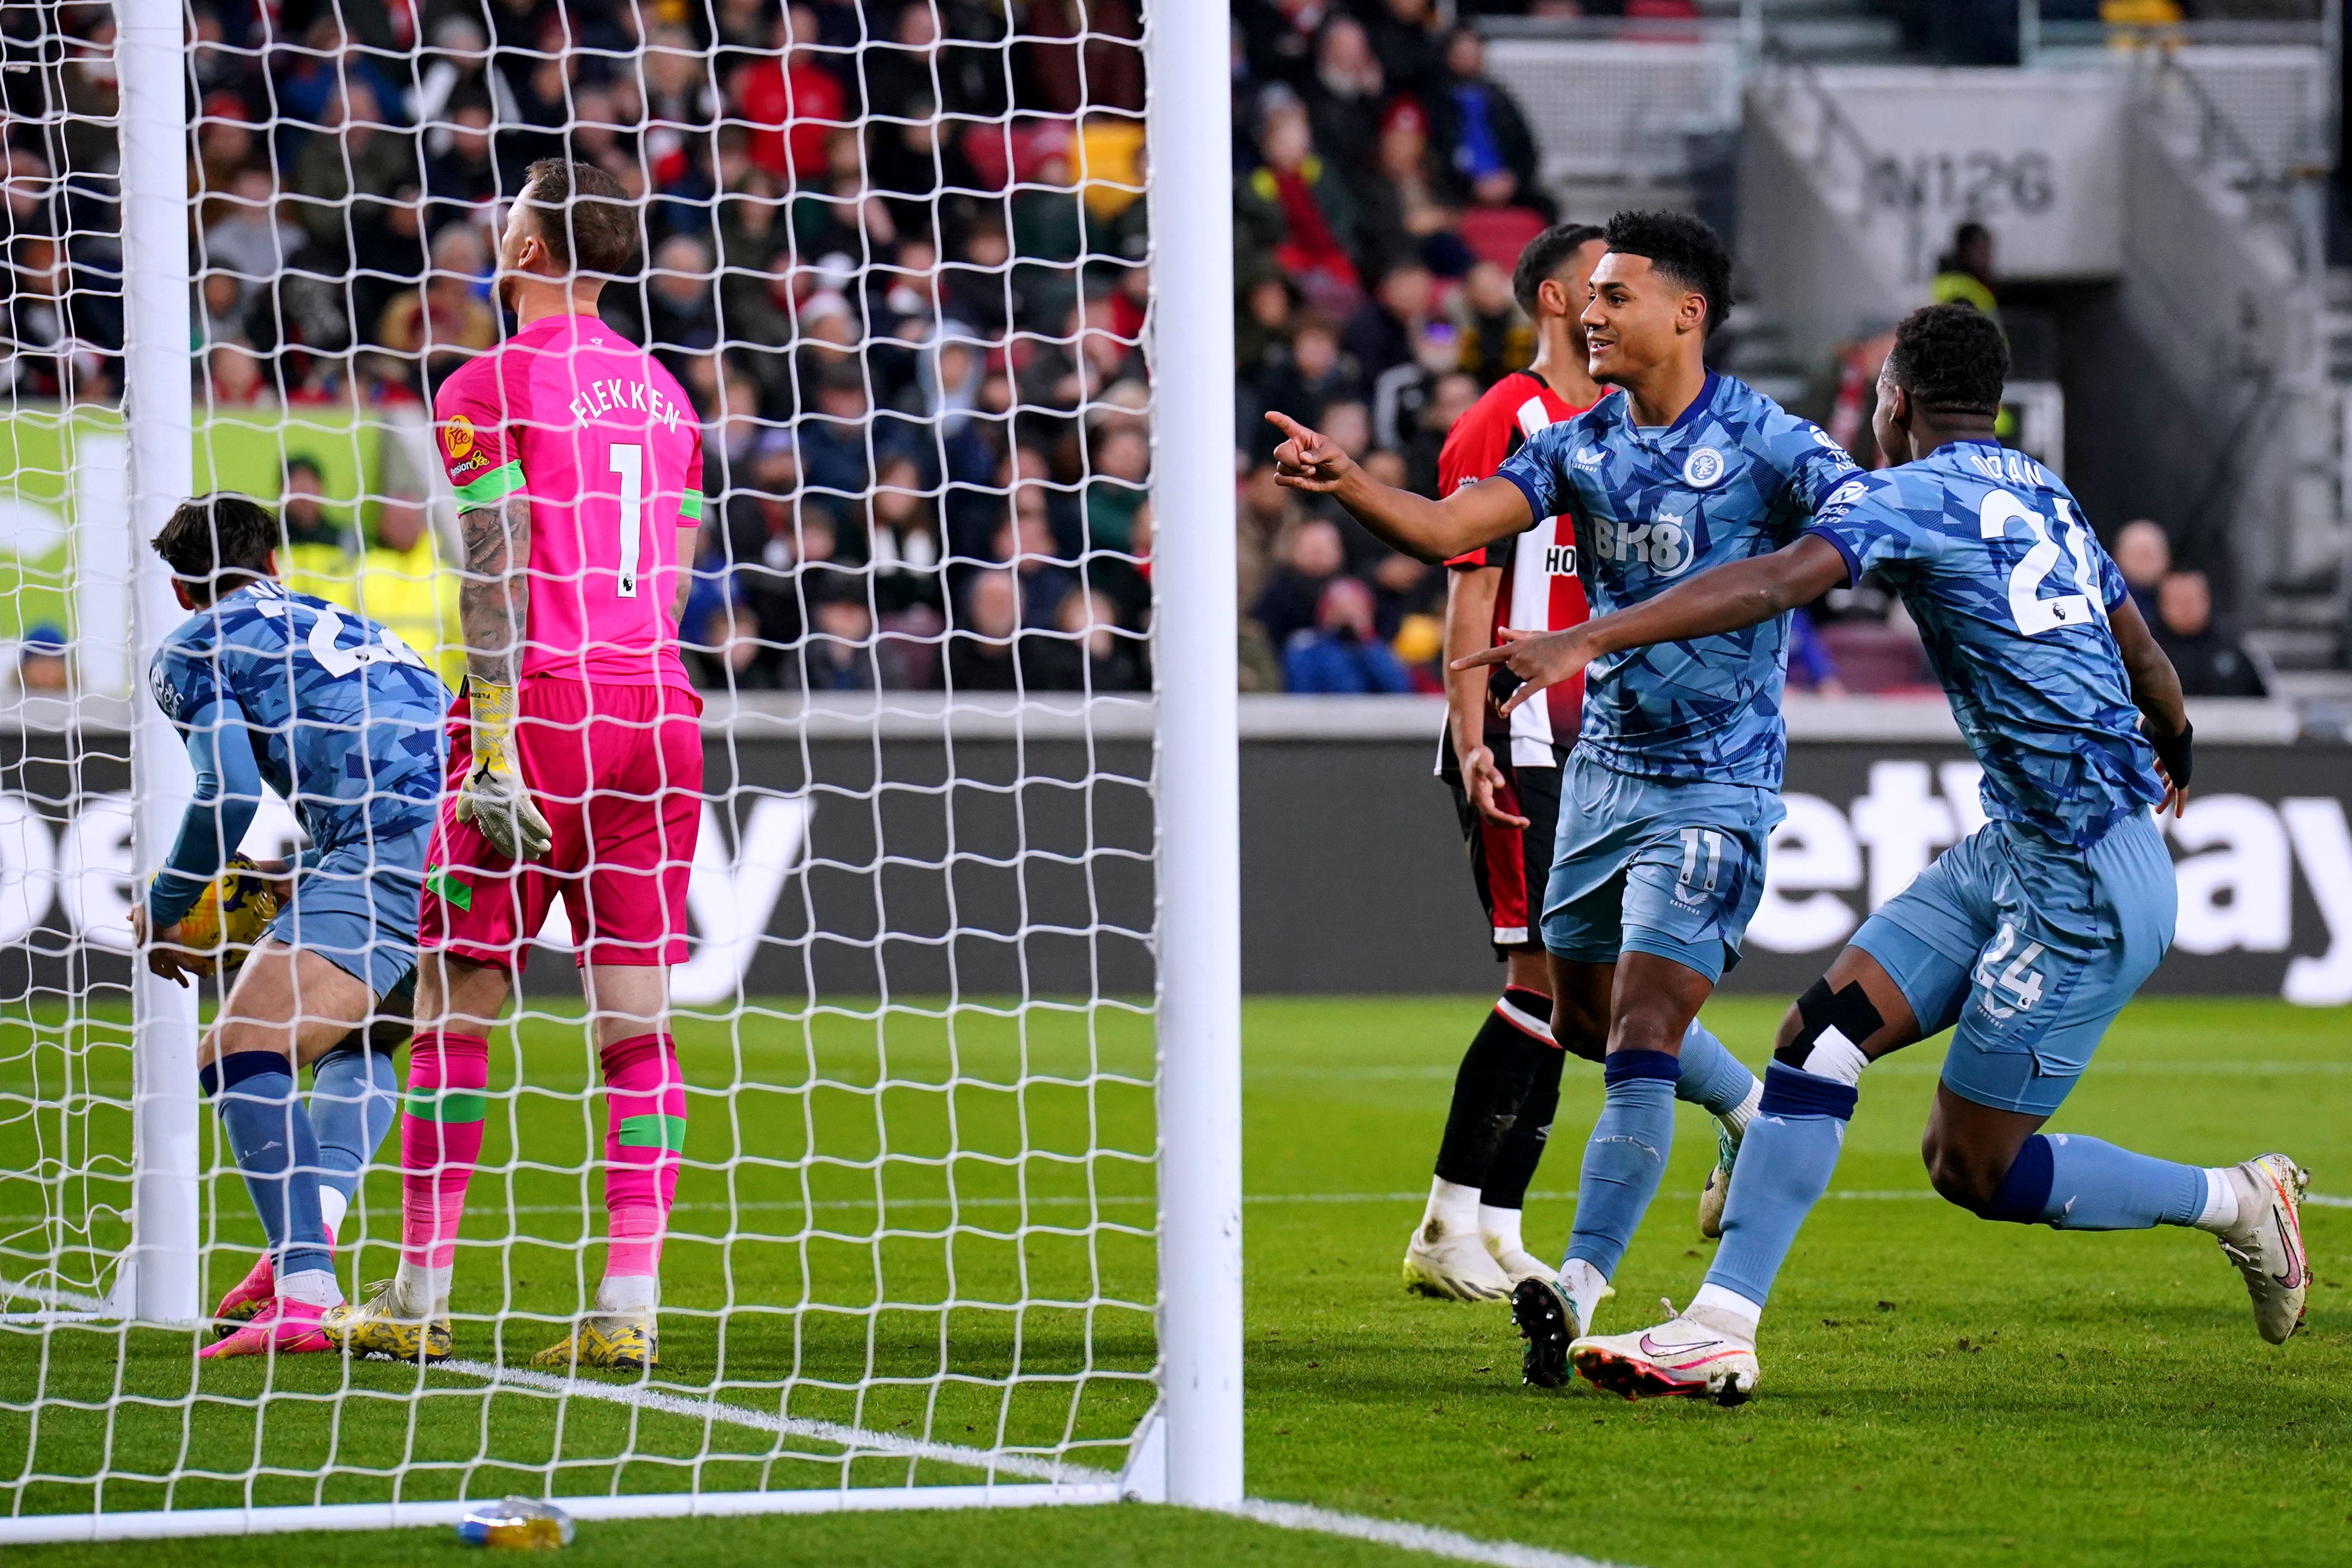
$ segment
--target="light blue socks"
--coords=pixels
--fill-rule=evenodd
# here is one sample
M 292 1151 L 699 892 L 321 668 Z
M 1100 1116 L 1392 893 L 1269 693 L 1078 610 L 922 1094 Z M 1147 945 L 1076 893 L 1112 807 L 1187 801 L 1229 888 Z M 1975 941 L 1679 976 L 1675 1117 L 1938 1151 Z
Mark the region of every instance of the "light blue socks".
M 1752 1108 L 1758 1086 L 1754 1074 L 1696 1019 L 1685 1029 L 1678 1057 L 1665 1052 L 1622 1051 L 1608 1055 L 1604 1064 L 1606 1103 L 1585 1149 L 1576 1216 L 1567 1257 L 1588 1263 L 1604 1279 L 1613 1273 L 1656 1192 L 1672 1142 L 1675 1100 L 1691 1102 L 1717 1116 L 1732 1116 Z
M 395 1121 L 401 1104 L 401 1083 L 391 1052 L 347 1044 L 320 1056 L 314 1064 L 310 1110 L 320 1149 L 321 1200 L 328 1226 L 340 1232 L 342 1216 L 362 1174 Z
M 1696 1019 L 1691 1021 L 1681 1042 L 1675 1097 L 1700 1107 L 1720 1117 L 1737 1110 L 1758 1089 L 1755 1075 Z
M 1674 1055 L 1653 1051 L 1612 1052 L 1604 1062 L 1605 1103 L 1586 1147 L 1580 1173 L 1575 1222 L 1567 1256 L 1570 1260 L 1583 1260 L 1604 1279 L 1614 1273 L 1661 1181 L 1673 1139 L 1676 1089 L 1683 1069 Z
M 1722 1243 L 1705 1283 L 1761 1308 L 1806 1216 L 1823 1194 L 1835 1168 L 1858 1092 L 1850 1085 L 1774 1062 L 1768 1067 L 1761 1102 L 1746 1132 L 1724 1216 Z
M 2204 1169 L 2147 1156 L 2080 1134 L 2035 1135 L 2027 1141 L 1983 1217 L 2022 1223 L 2040 1223 L 2067 1230 L 2119 1230 L 2149 1228 L 2158 1225 L 2195 1226 L 2207 1202 L 2208 1185 Z
M 261 1050 L 231 1053 L 201 1072 L 204 1088 L 214 1098 L 230 1145 L 267 1235 L 279 1280 L 309 1271 L 331 1272 L 331 1265 L 319 1199 L 320 1151 L 313 1123 L 295 1089 L 290 1062 L 283 1056 Z

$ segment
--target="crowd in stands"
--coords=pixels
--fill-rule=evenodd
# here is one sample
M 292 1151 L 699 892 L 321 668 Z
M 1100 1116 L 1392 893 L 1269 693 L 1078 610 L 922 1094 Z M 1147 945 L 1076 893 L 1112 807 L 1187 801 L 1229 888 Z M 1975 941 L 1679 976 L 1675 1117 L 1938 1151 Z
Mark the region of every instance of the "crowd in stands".
M 531 160 L 563 153 L 604 166 L 645 206 L 644 274 L 605 290 L 604 316 L 676 373 L 705 421 L 708 510 L 683 628 L 699 681 L 744 689 L 1142 690 L 1150 686 L 1150 440 L 1139 0 L 191 0 L 191 349 L 199 409 L 331 407 L 421 421 L 442 381 L 503 335 L 490 284 L 496 225 Z M 1234 190 L 1243 684 L 1255 691 L 1436 691 L 1445 573 L 1387 550 L 1335 506 L 1274 483 L 1270 407 L 1322 428 L 1382 479 L 1433 493 L 1444 433 L 1486 387 L 1532 357 L 1532 329 L 1511 298 L 1509 269 L 1525 242 L 1556 218 L 1526 114 L 1489 72 L 1475 15 L 1503 6 L 1415 0 L 1234 0 Z M 16 400 L 115 403 L 122 342 L 110 8 L 71 1 L 4 9 L 6 289 L 0 389 Z M 328 503 L 314 464 L 286 465 L 287 566 L 297 585 L 366 609 L 458 673 L 452 574 L 441 566 L 424 479 L 372 472 L 373 496 L 355 511 Z M 1891 607 L 1863 591 L 1800 647 L 1795 683 L 1835 691 L 1842 658 L 1866 664 Z M 2167 580 L 2149 616 L 2212 683 L 2243 683 L 2194 589 Z
M 1559 216 L 1538 177 L 1536 142 L 1519 104 L 1487 74 L 1482 37 L 1470 26 L 1441 26 L 1435 6 L 1402 0 L 1310 6 L 1262 2 L 1237 5 L 1234 89 L 1238 412 L 1244 686 L 1251 689 L 1330 692 L 1438 690 L 1444 572 L 1389 551 L 1333 504 L 1276 486 L 1270 459 L 1277 437 L 1262 416 L 1276 408 L 1328 433 L 1381 480 L 1434 493 L 1438 450 L 1451 424 L 1495 381 L 1532 359 L 1533 330 L 1510 297 L 1509 272 L 1523 245 Z
M 198 412 L 261 405 L 423 415 L 441 381 L 502 335 L 490 284 L 496 225 L 531 160 L 562 153 L 604 166 L 646 207 L 644 277 L 606 289 L 604 315 L 676 373 L 705 421 L 709 513 L 683 628 L 698 679 L 740 688 L 1147 689 L 1150 538 L 1139 19 L 1133 0 L 194 0 L 191 341 Z M 15 398 L 112 403 L 121 395 L 121 256 L 111 139 L 113 17 L 104 5 L 8 7 L 0 48 L 45 68 L 6 75 L 9 287 L 0 379 Z M 305 586 L 375 577 L 433 549 L 419 488 L 320 524 L 289 551 Z M 403 613 L 431 622 L 446 590 L 428 565 Z M 310 510 L 289 465 L 289 531 Z

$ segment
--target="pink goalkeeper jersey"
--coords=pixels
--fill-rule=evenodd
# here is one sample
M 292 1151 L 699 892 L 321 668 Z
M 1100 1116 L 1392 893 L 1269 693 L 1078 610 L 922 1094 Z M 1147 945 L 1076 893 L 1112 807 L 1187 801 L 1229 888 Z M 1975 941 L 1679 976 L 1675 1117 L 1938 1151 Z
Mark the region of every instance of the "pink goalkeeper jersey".
M 674 378 L 647 353 L 627 342 L 593 315 L 543 318 L 449 378 L 435 400 L 440 453 L 462 509 L 488 508 L 521 493 L 530 503 L 530 586 L 520 678 L 549 677 L 598 684 L 690 686 L 680 661 L 673 616 L 684 531 L 698 526 L 703 515 L 701 433 L 696 413 Z

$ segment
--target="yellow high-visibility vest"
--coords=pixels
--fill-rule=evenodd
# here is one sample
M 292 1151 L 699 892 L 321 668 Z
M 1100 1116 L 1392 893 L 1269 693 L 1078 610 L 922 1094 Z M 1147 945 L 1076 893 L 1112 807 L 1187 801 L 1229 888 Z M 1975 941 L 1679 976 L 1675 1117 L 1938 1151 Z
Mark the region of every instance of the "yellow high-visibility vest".
M 466 670 L 466 651 L 458 616 L 459 575 L 442 567 L 432 534 L 427 531 L 410 550 L 402 552 L 379 544 L 367 548 L 359 567 L 357 611 L 388 627 L 427 659 L 453 690 L 460 684 Z
M 356 577 L 360 563 L 357 558 L 339 543 L 314 541 L 290 543 L 281 553 L 282 578 L 288 590 L 321 598 L 344 609 L 359 610 Z

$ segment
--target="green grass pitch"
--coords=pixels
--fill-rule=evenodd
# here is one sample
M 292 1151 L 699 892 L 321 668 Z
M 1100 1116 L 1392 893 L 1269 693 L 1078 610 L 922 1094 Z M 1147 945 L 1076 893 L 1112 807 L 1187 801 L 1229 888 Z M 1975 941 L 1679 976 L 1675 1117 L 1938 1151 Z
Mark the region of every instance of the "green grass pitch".
M 2241 1286 L 2209 1238 L 2184 1231 L 2090 1237 L 1981 1223 L 1930 1197 L 1916 1153 L 1938 1047 L 1873 1069 L 1832 1190 L 1791 1257 L 1767 1320 L 1760 1397 L 1738 1411 L 1523 1389 L 1506 1310 L 1410 1299 L 1396 1279 L 1454 1066 L 1483 1002 L 1466 999 L 1255 1000 L 1247 1007 L 1249 1491 L 1631 1563 L 2204 1563 L 2247 1552 L 2296 1562 L 2352 1561 L 2352 1212 L 2305 1210 L 2316 1283 L 2305 1333 L 2277 1349 L 2255 1338 Z M 957 1022 L 754 1019 L 684 1030 L 690 1078 L 768 1081 L 776 1089 L 695 1100 L 689 1157 L 757 1156 L 728 1172 L 689 1171 L 668 1272 L 665 1376 L 772 1411 L 789 1379 L 793 1412 L 964 1443 L 1118 1437 L 1148 1400 L 1149 1319 L 1114 1302 L 1150 1299 L 1148 1237 L 1002 1236 L 1023 1213 L 1031 1226 L 1149 1226 L 1149 1167 L 1148 1020 L 1111 1012 Z M 193 1406 L 184 1339 L 10 1326 L 0 1336 L 0 1505 L 30 1511 L 88 1507 L 87 1476 L 102 1462 L 99 1413 L 24 1409 L 34 1393 L 102 1401 L 112 1388 L 162 1401 L 118 1418 L 116 1468 L 275 1467 L 256 1501 L 300 1501 L 320 1489 L 302 1473 L 332 1465 L 330 1501 L 385 1496 L 382 1468 L 410 1461 L 415 1497 L 689 1485 L 720 1489 L 834 1483 L 821 1444 L 781 1460 L 761 1435 L 616 1407 L 575 1406 L 559 1434 L 543 1402 L 441 1375 L 416 1399 L 413 1373 L 319 1357 L 205 1369 Z M 2203 1163 L 2284 1148 L 2314 1170 L 2315 1193 L 2352 1194 L 2352 1027 L 2343 1016 L 2237 999 L 2135 1005 L 2054 1124 Z M 588 1524 L 567 1561 L 825 1563 L 1402 1563 L 1391 1550 L 1164 1510 Z M 475 1237 L 497 1234 L 509 1191 L 536 1242 L 461 1257 L 459 1310 L 512 1302 L 540 1318 L 460 1325 L 460 1355 L 527 1357 L 597 1267 L 574 1243 L 582 1178 L 529 1165 L 477 1182 Z M 1706 1267 L 1691 1211 L 1714 1139 L 1685 1111 L 1664 1192 L 1628 1258 L 1603 1326 L 1649 1321 L 1661 1294 L 1684 1301 Z M 26 1550 L 10 1557 L 41 1564 L 457 1562 L 464 1551 L 446 1531 Z M 1566 1233 L 1577 1153 L 1599 1100 L 1598 1072 L 1572 1064 L 1550 1157 L 1529 1206 L 1529 1241 L 1549 1253 Z M 511 1102 L 530 1161 L 576 1163 L 595 1132 L 576 1100 L 528 1093 Z M 537 1087 L 576 1089 L 589 1070 L 574 1026 L 545 1023 L 521 1045 Z M 1745 1059 L 1760 1063 L 1780 1005 L 1725 999 L 1707 1018 Z M 0 1037 L 0 1094 L 26 1092 L 25 1040 Z M 374 1238 L 396 1215 L 396 1182 L 379 1173 L 365 1198 Z M 30 1123 L 0 1121 L 0 1170 L 21 1169 Z M 862 1237 L 878 1189 L 903 1234 L 875 1246 Z M 735 1302 L 822 1302 L 851 1311 L 713 1311 Z M 232 1501 L 228 1485 L 182 1482 L 183 1505 Z M 157 1489 L 110 1490 L 110 1507 L 153 1506 Z M 859 1480 L 898 1481 L 908 1463 L 867 1461 Z M 222 1240 L 249 1242 L 224 1190 Z M 248 1258 L 231 1245 L 213 1263 L 218 1285 Z M 951 1195 L 970 1233 L 938 1236 Z M 389 1253 L 371 1239 L 359 1271 L 384 1272 Z M 844 1089 L 804 1089 L 811 1065 Z M 317 1397 L 349 1384 L 341 1415 Z M 924 1481 L 971 1478 L 926 1462 Z M 487 1158 L 507 1159 L 498 1115 Z M 721 1223 L 731 1182 L 740 1233 Z M 971 1382 L 933 1383 L 942 1360 Z

